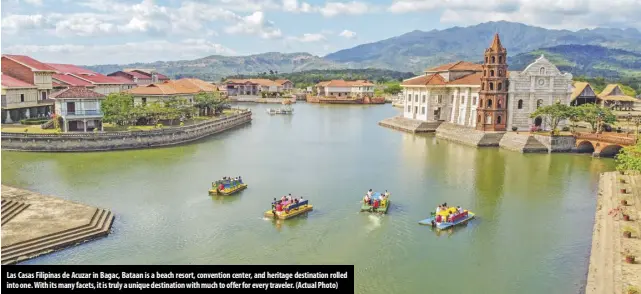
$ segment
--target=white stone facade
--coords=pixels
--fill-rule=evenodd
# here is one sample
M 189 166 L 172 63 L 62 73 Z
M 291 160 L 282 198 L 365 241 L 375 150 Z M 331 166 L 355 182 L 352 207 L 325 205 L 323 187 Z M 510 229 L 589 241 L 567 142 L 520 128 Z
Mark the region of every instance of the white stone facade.
M 438 121 L 444 121 L 472 127 L 476 125 L 476 108 L 478 105 L 478 101 L 480 85 L 472 85 L 457 87 L 448 85 L 440 87 L 432 86 L 405 86 L 403 89 L 403 117 L 413 119 L 429 122 Z
M 526 131 L 541 120 L 537 121 L 529 116 L 539 107 L 547 106 L 557 102 L 570 106 L 572 90 L 572 75 L 569 73 L 561 73 L 558 68 L 543 56 L 542 56 L 524 70 L 520 72 L 510 72 L 509 80 L 508 103 L 508 131 L 512 130 L 514 126 L 520 131 Z M 544 120 L 541 128 L 547 129 Z M 562 122 L 560 127 L 564 126 L 567 122 Z

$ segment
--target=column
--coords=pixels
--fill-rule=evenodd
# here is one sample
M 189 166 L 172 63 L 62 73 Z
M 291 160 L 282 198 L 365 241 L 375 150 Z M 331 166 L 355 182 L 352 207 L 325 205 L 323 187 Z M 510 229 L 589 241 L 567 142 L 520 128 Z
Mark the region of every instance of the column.
M 68 125 L 68 120 L 63 118 L 63 132 L 68 132 L 69 128 Z
M 86 119 L 83 119 L 83 122 L 84 132 L 87 132 L 87 123 Z
M 451 123 L 457 123 L 457 121 L 455 120 L 457 116 L 456 115 L 457 110 L 458 112 L 458 107 L 456 107 L 458 99 L 458 96 L 459 92 L 457 87 L 454 91 L 454 100 L 453 98 L 451 102 L 452 102 L 450 120 Z
M 104 125 L 101 119 L 99 122 L 100 123 L 101 131 L 104 131 Z

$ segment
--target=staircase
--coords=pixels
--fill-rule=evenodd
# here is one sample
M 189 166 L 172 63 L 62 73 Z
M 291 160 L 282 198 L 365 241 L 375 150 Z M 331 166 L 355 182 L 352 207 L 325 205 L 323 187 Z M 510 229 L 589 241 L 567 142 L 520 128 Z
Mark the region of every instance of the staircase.
M 0 214 L 1 222 L 1 226 L 7 223 L 16 216 L 31 205 L 21 202 L 9 200 L 2 200 L 0 206 L 1 204 L 1 216 Z
M 97 208 L 94 213 L 89 223 L 81 226 L 27 240 L 23 241 L 1 248 L 1 265 L 12 264 L 44 254 L 52 252 L 62 248 L 79 244 L 98 237 L 106 236 L 110 230 L 114 220 L 114 215 L 108 210 Z M 9 221 L 15 215 L 29 206 L 13 201 L 6 201 L 2 200 L 2 225 Z M 6 211 L 6 216 L 9 220 L 5 220 L 5 209 Z
M 41 129 L 52 129 L 54 126 L 54 120 L 52 119 L 43 124 L 41 124 Z

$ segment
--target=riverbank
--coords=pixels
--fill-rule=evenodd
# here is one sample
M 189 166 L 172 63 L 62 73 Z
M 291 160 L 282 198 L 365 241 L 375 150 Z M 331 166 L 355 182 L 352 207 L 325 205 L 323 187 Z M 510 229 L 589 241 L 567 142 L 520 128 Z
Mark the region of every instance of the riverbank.
M 34 192 L 8 186 L 2 185 L 1 198 L 2 207 L 1 246 L 1 261 L 3 265 L 17 263 L 83 243 L 97 238 L 107 236 L 110 232 L 114 217 L 111 211 L 44 195 Z
M 297 99 L 296 97 L 290 98 L 264 98 L 256 96 L 230 96 L 228 101 L 235 102 L 244 102 L 259 103 L 278 104 L 282 104 L 284 100 L 285 101 L 288 100 L 292 103 L 296 103 Z
M 641 252 L 641 241 L 639 233 L 641 228 L 641 179 L 640 175 L 621 175 L 617 172 L 609 172 L 601 174 L 600 178 L 592 241 L 592 245 L 586 290 L 586 294 L 617 293 L 628 293 L 629 287 L 641 287 L 641 263 L 638 259 Z M 631 255 L 635 255 L 637 260 L 634 264 L 625 263 L 626 250 L 629 250 Z M 624 237 L 623 231 L 632 227 L 632 238 Z M 617 210 L 621 210 L 630 216 L 631 221 L 625 221 L 622 216 L 622 212 Z M 627 205 L 623 206 L 620 200 L 627 200 Z M 626 189 L 626 194 L 622 193 L 622 189 Z
M 181 144 L 193 141 L 249 123 L 252 119 L 252 112 L 248 110 L 242 110 L 238 114 L 226 116 L 222 118 L 209 120 L 198 123 L 192 125 L 158 129 L 146 131 L 123 131 L 115 132 L 44 134 L 20 133 L 2 133 L 1 142 L 3 150 L 22 151 L 53 152 L 80 152 L 151 148 Z

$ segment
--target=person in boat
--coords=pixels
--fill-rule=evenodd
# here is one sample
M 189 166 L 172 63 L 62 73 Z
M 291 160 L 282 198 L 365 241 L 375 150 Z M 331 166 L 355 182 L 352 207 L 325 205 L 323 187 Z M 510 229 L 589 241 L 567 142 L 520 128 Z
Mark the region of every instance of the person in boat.
M 225 188 L 223 183 L 220 183 L 219 187 L 218 185 L 218 190 L 221 191 L 225 189 L 223 188 Z
M 298 198 L 294 198 L 294 204 L 298 204 L 299 202 Z
M 389 193 L 386 189 L 384 195 L 385 197 L 389 197 Z
M 238 180 L 240 184 L 244 184 L 243 183 L 241 176 L 238 176 Z
M 369 197 L 370 199 L 372 197 L 373 191 L 374 190 L 370 189 L 369 190 L 367 193 L 367 194 Z
M 292 196 L 290 192 L 288 195 L 288 201 L 292 201 Z
M 442 222 L 442 216 L 439 214 L 437 214 L 437 216 L 435 218 L 436 223 L 438 224 Z
M 274 197 L 272 204 L 272 210 L 274 210 L 277 204 L 277 199 Z
M 439 214 L 442 208 L 442 207 L 440 204 L 438 207 L 437 205 L 436 211 L 435 211 L 437 215 Z
M 457 206 L 457 210 L 459 214 L 462 214 L 463 213 L 463 209 L 459 206 Z
M 366 194 L 363 199 L 363 203 L 366 204 L 368 204 L 369 206 L 370 200 L 369 194 Z
M 281 201 L 286 201 L 287 199 L 287 197 L 286 196 L 282 196 L 281 199 Z

